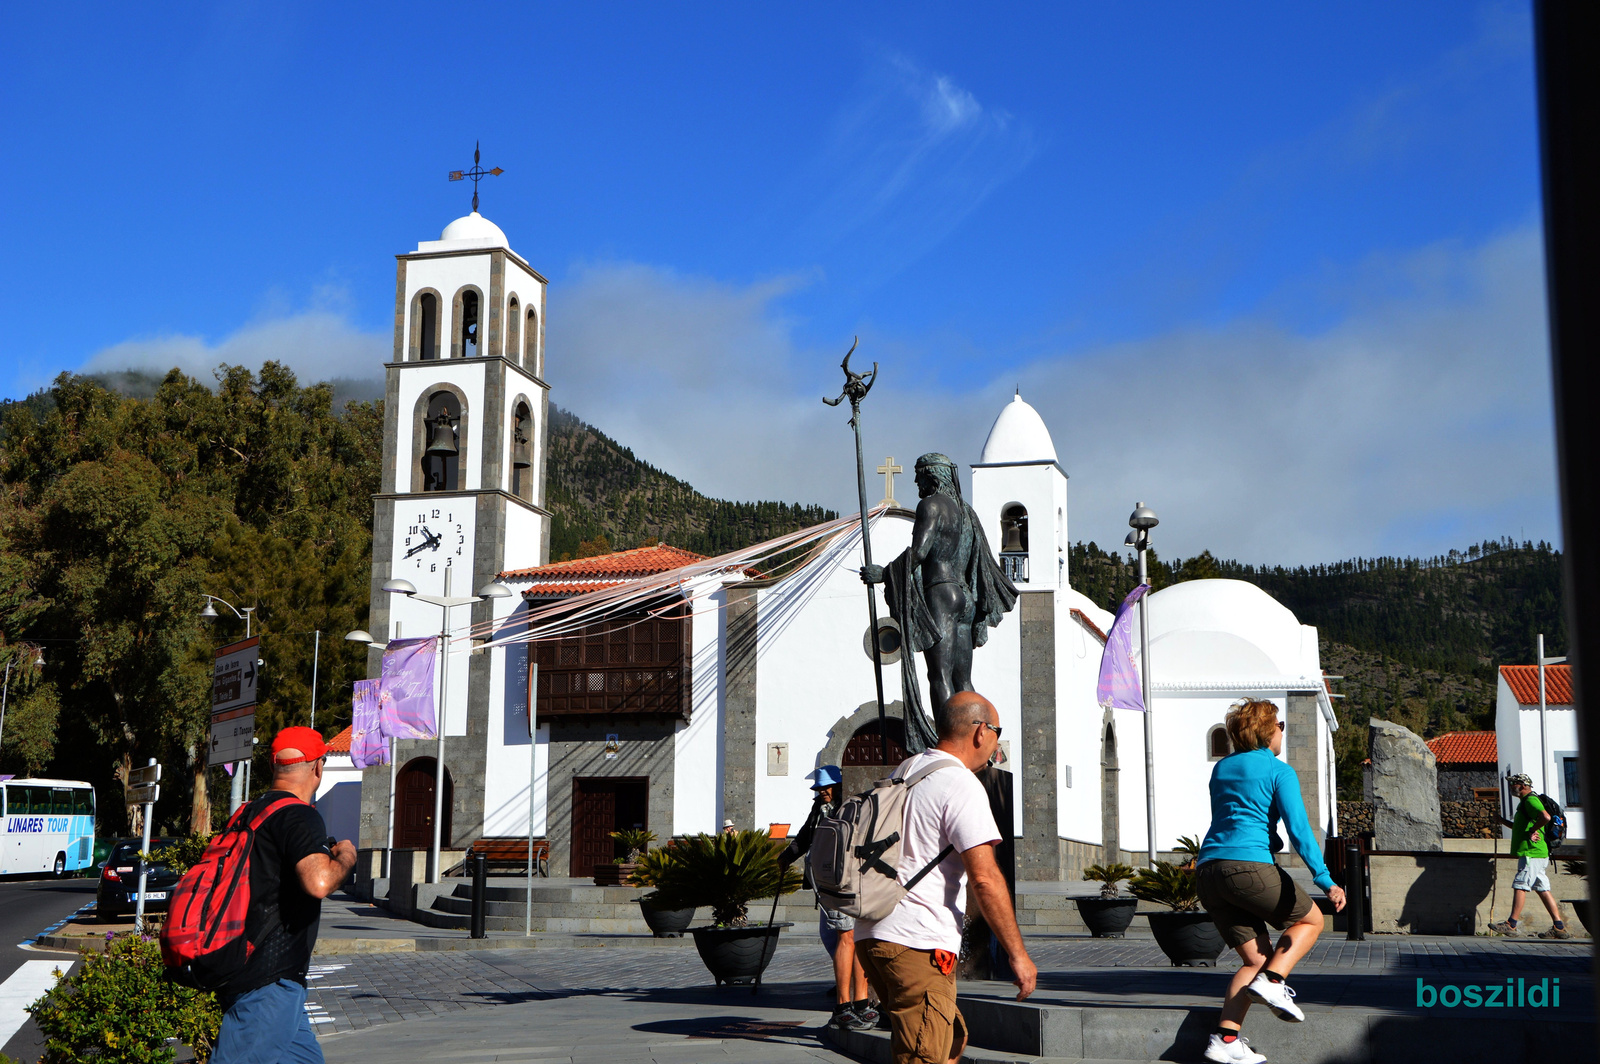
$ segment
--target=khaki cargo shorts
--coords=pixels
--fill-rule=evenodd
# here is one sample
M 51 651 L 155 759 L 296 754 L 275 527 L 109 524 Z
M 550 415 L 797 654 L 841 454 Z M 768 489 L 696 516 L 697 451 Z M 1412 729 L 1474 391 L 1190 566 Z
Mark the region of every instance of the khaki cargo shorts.
M 1265 933 L 1268 924 L 1280 930 L 1306 916 L 1314 906 L 1311 897 L 1276 863 L 1210 860 L 1197 868 L 1197 883 L 1199 899 L 1228 946 L 1235 949 Z
M 879 1008 L 890 1016 L 892 1058 L 895 1064 L 947 1064 L 957 1043 L 964 1045 L 967 1039 L 964 1020 L 957 1008 L 955 970 L 948 974 L 941 972 L 931 950 L 920 950 L 887 941 L 859 940 L 856 955 L 879 1002 Z

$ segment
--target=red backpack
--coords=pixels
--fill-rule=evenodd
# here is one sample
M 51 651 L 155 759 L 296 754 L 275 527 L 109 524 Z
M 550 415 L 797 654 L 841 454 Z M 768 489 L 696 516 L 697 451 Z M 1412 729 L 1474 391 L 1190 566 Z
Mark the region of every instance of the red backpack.
M 245 938 L 246 919 L 251 903 L 249 868 L 255 837 L 264 822 L 283 807 L 304 802 L 294 797 L 283 797 L 263 806 L 258 802 L 241 807 L 222 832 L 212 839 L 199 862 L 189 869 L 174 888 L 160 938 L 163 959 L 171 977 L 180 984 L 202 990 L 219 990 L 246 965 L 256 947 Z

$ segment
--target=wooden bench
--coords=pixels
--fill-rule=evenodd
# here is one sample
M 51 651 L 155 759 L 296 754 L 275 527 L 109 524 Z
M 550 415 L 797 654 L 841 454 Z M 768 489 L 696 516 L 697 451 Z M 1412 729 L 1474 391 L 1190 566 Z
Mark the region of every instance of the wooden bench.
M 527 873 L 528 867 L 529 840 L 524 837 L 484 837 L 473 842 L 468 851 L 469 858 L 445 871 L 445 876 L 465 876 L 470 874 L 470 858 L 480 853 L 486 856 L 488 868 L 492 871 Z M 534 839 L 533 844 L 533 856 L 536 875 L 548 878 L 549 843 L 547 839 Z

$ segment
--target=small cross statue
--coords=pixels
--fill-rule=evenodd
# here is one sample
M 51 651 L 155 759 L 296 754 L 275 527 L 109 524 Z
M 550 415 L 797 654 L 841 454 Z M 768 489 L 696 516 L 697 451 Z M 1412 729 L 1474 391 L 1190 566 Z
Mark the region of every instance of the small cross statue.
M 876 472 L 884 475 L 886 483 L 884 499 L 879 503 L 895 507 L 900 505 L 894 497 L 893 490 L 893 479 L 896 474 L 904 473 L 903 467 L 895 464 L 893 457 L 886 457 L 885 463 L 876 468 Z

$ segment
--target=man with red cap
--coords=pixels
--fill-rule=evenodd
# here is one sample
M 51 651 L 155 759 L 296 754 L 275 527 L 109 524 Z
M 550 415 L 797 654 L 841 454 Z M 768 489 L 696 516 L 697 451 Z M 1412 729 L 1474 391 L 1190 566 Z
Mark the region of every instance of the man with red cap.
M 272 744 L 274 770 L 270 788 L 251 805 L 257 810 L 282 799 L 296 799 L 269 816 L 255 836 L 250 862 L 250 905 L 245 928 L 246 939 L 254 947 L 245 966 L 219 994 L 224 1014 L 211 1064 L 320 1064 L 324 1060 L 305 1011 L 307 972 L 319 929 L 321 900 L 340 886 L 354 868 L 357 854 L 351 840 L 333 841 L 312 802 L 323 773 L 326 748 L 320 733 L 308 727 L 288 727 L 279 732 Z

